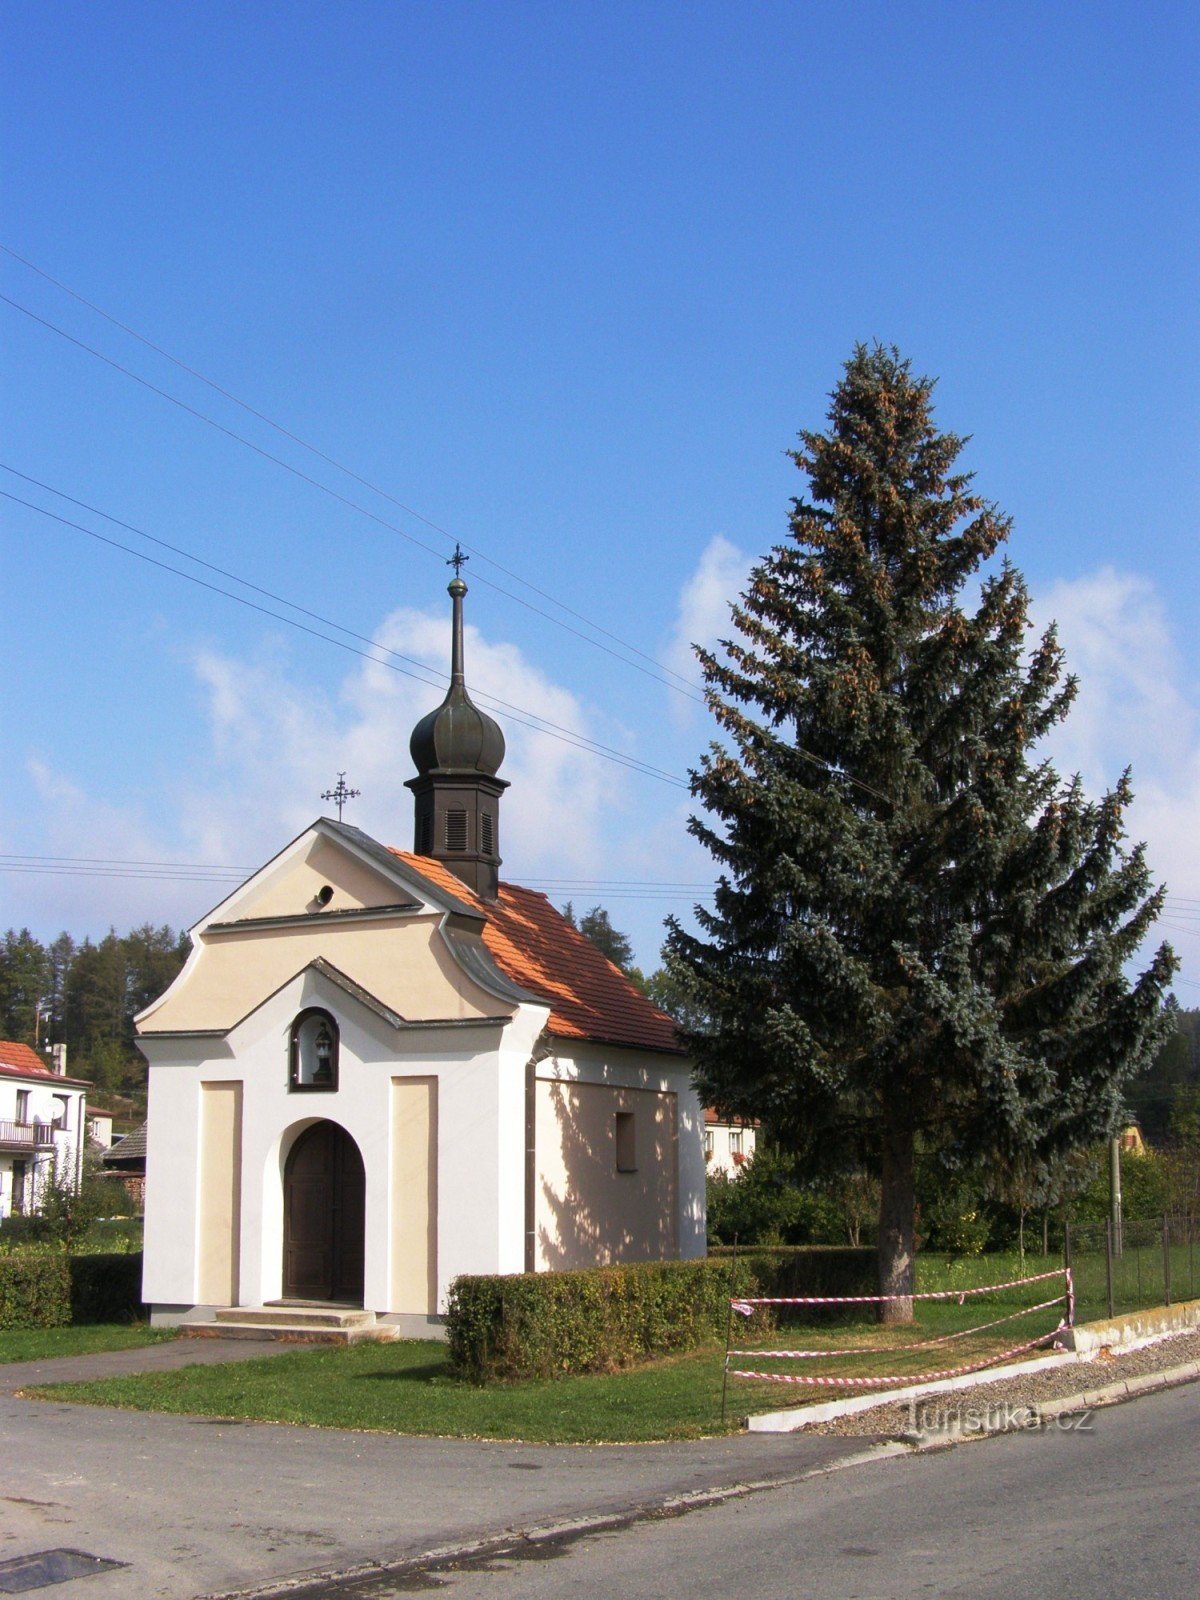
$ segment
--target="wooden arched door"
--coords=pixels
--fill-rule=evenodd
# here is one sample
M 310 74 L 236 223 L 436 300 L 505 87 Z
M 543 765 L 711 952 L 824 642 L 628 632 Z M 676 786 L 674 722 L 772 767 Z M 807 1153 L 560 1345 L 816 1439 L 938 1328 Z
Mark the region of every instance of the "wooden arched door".
M 299 1136 L 288 1154 L 284 1175 L 284 1249 L 283 1292 L 285 1298 L 363 1304 L 364 1277 L 365 1175 L 362 1157 L 353 1139 L 335 1123 L 321 1120 Z

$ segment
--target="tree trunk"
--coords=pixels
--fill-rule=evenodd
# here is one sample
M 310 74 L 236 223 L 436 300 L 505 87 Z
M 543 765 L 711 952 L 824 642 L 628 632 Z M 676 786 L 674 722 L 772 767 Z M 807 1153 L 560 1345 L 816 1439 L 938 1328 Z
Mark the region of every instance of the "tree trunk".
M 885 1323 L 907 1323 L 913 1321 L 914 1259 L 913 1221 L 915 1196 L 914 1189 L 914 1143 L 911 1128 L 888 1125 L 884 1130 L 882 1157 L 878 1251 L 880 1294 L 895 1297 L 882 1302 L 879 1319 Z

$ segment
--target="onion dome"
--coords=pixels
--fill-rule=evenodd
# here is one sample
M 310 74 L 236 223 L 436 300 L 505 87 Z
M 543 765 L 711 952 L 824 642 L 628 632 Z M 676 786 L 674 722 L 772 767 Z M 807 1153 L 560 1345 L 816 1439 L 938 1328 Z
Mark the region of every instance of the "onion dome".
M 451 684 L 443 703 L 420 720 L 411 735 L 410 752 L 419 775 L 463 773 L 494 777 L 505 756 L 505 740 L 498 723 L 473 703 L 466 690 L 463 657 L 463 622 L 462 601 L 467 591 L 466 583 L 457 575 L 451 582 L 448 590 L 454 605 Z
M 499 891 L 500 846 L 499 835 L 499 802 L 508 782 L 496 775 L 505 755 L 505 741 L 498 723 L 472 703 L 465 686 L 463 655 L 463 599 L 468 591 L 459 571 L 466 558 L 458 547 L 452 559 L 456 574 L 448 588 L 453 604 L 452 665 L 450 689 L 441 705 L 421 719 L 411 735 L 410 750 L 418 775 L 406 781 L 415 798 L 415 853 L 441 861 L 485 901 L 495 901 Z

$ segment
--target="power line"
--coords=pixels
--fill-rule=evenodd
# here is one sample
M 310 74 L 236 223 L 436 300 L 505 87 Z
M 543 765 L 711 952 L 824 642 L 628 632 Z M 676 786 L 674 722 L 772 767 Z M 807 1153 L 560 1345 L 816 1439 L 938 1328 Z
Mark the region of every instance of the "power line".
M 0 293 L 1 301 L 128 378 L 271 463 L 280 467 L 347 508 L 387 529 L 440 560 L 441 552 L 409 532 L 334 489 L 167 391 L 8 296 Z M 672 683 L 662 676 L 663 669 L 653 671 L 586 634 L 545 610 L 480 574 L 478 581 L 553 624 L 677 693 L 703 704 L 704 695 L 680 684 Z
M 0 863 L 0 872 L 22 875 L 43 875 L 127 880 L 132 881 L 171 881 L 193 883 L 219 883 L 236 885 L 244 880 L 239 876 L 210 873 L 155 871 L 140 869 L 126 871 L 114 868 L 93 867 L 89 868 L 23 866 Z
M 36 854 L 0 853 L 0 861 L 85 864 L 105 866 L 129 866 L 187 868 L 206 871 L 237 872 L 247 875 L 258 868 L 243 868 L 217 863 L 182 862 L 157 859 L 125 858 L 101 858 Z
M 441 559 L 441 553 L 412 534 L 302 471 L 294 465 L 275 455 L 179 398 L 162 389 L 137 373 L 8 296 L 0 293 L 1 301 L 123 375 L 229 438 L 237 442 L 269 462 L 282 468 L 354 512 L 366 517 L 425 551 Z M 479 574 L 478 581 L 577 637 L 641 672 L 673 691 L 702 704 L 707 704 L 705 694 L 672 669 L 662 667 L 655 659 L 600 627 L 535 586 L 511 573 L 481 551 L 475 551 L 481 558 L 537 593 L 543 595 L 569 614 L 578 617 L 595 631 L 603 633 L 659 668 L 659 672 L 653 672 L 636 661 L 632 661 L 537 606 Z M 357 481 L 403 509 L 446 537 L 453 537 L 447 531 L 378 488 L 284 428 L 185 364 L 102 310 L 53 278 L 7 246 L 0 244 L 0 249 L 33 270 L 149 347 L 266 423 Z M 840 782 L 846 783 L 891 807 L 893 803 L 890 797 L 866 782 L 841 771 L 832 763 L 801 746 L 793 745 L 794 752 Z M 673 684 L 661 676 L 663 671 L 679 681 Z M 351 633 L 336 624 L 331 624 L 341 631 Z M 666 780 L 679 784 L 679 779 L 670 778 Z
M 60 498 L 133 534 L 244 587 L 348 636 L 411 666 L 434 675 L 434 679 L 418 678 L 422 682 L 429 682 L 431 687 L 439 687 L 449 680 L 438 669 L 396 650 L 305 607 L 192 553 L 185 548 L 151 534 L 86 502 L 72 496 L 1 461 L 1 469 Z M 602 752 L 619 760 L 627 760 L 624 753 L 589 739 L 542 716 L 481 690 L 476 690 L 477 697 L 491 705 L 517 714 L 518 721 L 522 715 L 532 718 L 545 730 L 551 730 L 572 742 L 583 740 L 598 753 Z M 646 769 L 677 782 L 676 777 L 645 762 Z M 168 566 L 166 570 L 179 571 Z M 190 577 L 185 572 L 179 576 Z M 129 548 L 118 544 L 117 548 Z
M 437 670 L 392 649 L 188 551 L 0 461 L 0 469 L 202 567 L 351 637 L 371 645 L 373 651 L 384 653 L 428 673 Z M 433 687 L 442 686 L 368 652 L 364 652 L 266 608 L 99 533 L 5 491 L 0 495 L 109 545 L 318 638 Z M 496 709 L 504 710 L 514 721 L 642 773 L 681 788 L 690 789 L 690 784 L 673 774 L 608 747 L 479 689 L 476 695 Z M 840 782 L 846 783 L 891 806 L 890 798 L 868 783 L 838 770 L 831 762 L 796 744 L 791 750 Z
M 153 341 L 1 241 L 0 250 L 91 311 L 273 430 L 447 539 L 454 539 L 480 559 L 589 627 L 659 668 L 692 691 L 700 687 L 639 648 L 567 605 L 556 596 L 525 579 L 478 548 L 458 539 L 456 535 L 286 427 Z
M 131 858 L 101 858 L 0 853 L 0 872 L 156 881 L 207 882 L 243 882 L 258 869 L 208 863 L 180 862 Z M 596 893 L 608 900 L 637 900 L 656 901 L 705 897 L 712 892 L 709 884 L 636 879 L 628 880 L 587 879 L 526 879 L 526 888 L 553 889 L 555 893 Z
M 400 655 L 386 646 L 372 642 L 372 650 L 363 650 L 262 605 L 123 543 L 6 491 L 0 490 L 0 496 L 87 536 L 262 614 L 346 651 L 433 688 L 443 687 L 437 681 L 382 657 Z M 689 787 L 686 781 L 640 760 L 623 754 L 539 717 L 537 713 L 517 709 L 482 691 L 477 691 L 481 699 L 498 708 L 505 707 L 501 714 L 512 721 L 571 746 L 685 790 Z M 321 620 L 327 626 L 331 626 L 354 637 L 363 638 L 338 624 Z M 129 526 L 90 506 L 94 513 L 125 527 Z M 281 598 L 278 603 L 287 605 L 310 616 L 314 614 Z M 425 668 L 423 663 L 414 663 L 428 672 L 434 669 Z M 181 551 L 186 559 L 199 560 Z M 141 537 L 154 538 L 134 529 Z M 155 539 L 154 542 L 165 545 L 165 541 Z M 246 584 L 250 589 L 258 586 Z M 245 582 L 235 577 L 235 582 Z

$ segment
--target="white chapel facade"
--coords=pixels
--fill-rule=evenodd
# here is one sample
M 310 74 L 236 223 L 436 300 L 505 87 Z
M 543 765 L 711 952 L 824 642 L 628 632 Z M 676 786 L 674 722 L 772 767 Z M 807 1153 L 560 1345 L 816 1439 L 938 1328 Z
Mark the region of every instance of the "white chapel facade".
M 144 1297 L 156 1322 L 207 1320 L 219 1308 L 289 1302 L 361 1306 L 412 1333 L 431 1327 L 444 1312 L 450 1283 L 460 1273 L 510 1273 L 705 1254 L 703 1115 L 673 1025 L 539 893 L 499 881 L 502 732 L 467 696 L 463 670 L 462 579 L 450 584 L 453 607 L 452 681 L 446 700 L 413 731 L 416 852 L 393 850 L 344 822 L 320 818 L 191 930 L 192 954 L 170 989 L 138 1018 L 138 1045 L 149 1061 Z

